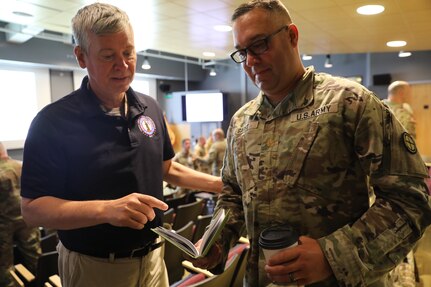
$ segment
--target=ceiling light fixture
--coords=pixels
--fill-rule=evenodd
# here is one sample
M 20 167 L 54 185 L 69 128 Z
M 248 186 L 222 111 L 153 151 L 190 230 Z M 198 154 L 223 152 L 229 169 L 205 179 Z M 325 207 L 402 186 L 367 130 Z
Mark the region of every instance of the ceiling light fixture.
M 401 47 L 406 46 L 407 42 L 402 40 L 396 40 L 394 41 L 390 41 L 385 44 L 389 47 Z
M 408 57 L 412 55 L 412 53 L 407 51 L 400 51 L 398 55 L 398 56 L 402 58 L 404 57 Z
M 211 68 L 209 74 L 209 76 L 213 77 L 217 75 L 215 68 Z
M 380 5 L 366 5 L 360 7 L 356 10 L 358 14 L 365 15 L 374 15 L 382 13 L 385 9 L 384 6 Z
M 35 17 L 31 14 L 26 12 L 20 11 L 14 11 L 11 13 L 17 16 L 26 17 Z
M 147 70 L 151 69 L 151 65 L 150 64 L 147 55 L 146 57 L 145 55 L 144 60 L 141 67 L 142 69 Z
M 230 32 L 232 29 L 232 27 L 228 25 L 217 25 L 213 26 L 213 29 L 220 32 Z
M 307 54 L 303 54 L 302 59 L 303 60 L 308 61 L 306 60 L 311 60 L 312 58 L 312 56 Z
M 333 67 L 332 60 L 331 62 L 331 57 L 328 53 L 328 55 L 326 55 L 326 59 L 324 65 L 325 68 L 329 68 Z
M 215 57 L 215 53 L 213 52 L 205 51 L 204 53 L 203 51 L 203 56 L 208 57 Z

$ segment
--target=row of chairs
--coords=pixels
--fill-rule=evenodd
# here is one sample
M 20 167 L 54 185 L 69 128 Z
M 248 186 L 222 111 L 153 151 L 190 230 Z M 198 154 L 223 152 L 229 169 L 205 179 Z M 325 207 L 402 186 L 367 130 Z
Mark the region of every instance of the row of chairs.
M 168 204 L 169 208 L 164 214 L 164 226 L 173 230 L 180 235 L 195 243 L 202 237 L 213 216 L 213 212 L 207 212 L 210 210 L 207 207 L 209 200 L 213 205 L 217 198 L 214 194 L 199 192 L 190 192 L 189 194 L 174 198 L 168 198 L 164 200 Z M 183 259 L 183 255 L 181 251 L 170 243 L 166 241 L 165 246 L 165 254 L 164 258 L 168 272 L 170 284 L 174 284 L 182 279 L 185 273 L 185 269 L 182 264 Z
M 58 252 L 55 250 L 58 243 L 58 237 L 56 232 L 48 233 L 40 233 L 44 235 L 41 239 L 41 247 L 42 253 L 40 257 L 38 258 L 37 269 L 33 275 L 21 262 L 19 252 L 16 250 L 14 270 L 10 272 L 15 281 L 16 285 L 20 286 L 39 287 L 61 286 L 61 284 L 58 275 Z
M 164 223 L 170 224 L 173 230 L 178 230 L 184 226 L 190 221 L 196 222 L 198 216 L 202 215 L 204 204 L 202 201 L 198 200 L 191 203 L 180 205 L 175 208 L 171 208 L 167 210 L 164 214 Z
M 171 207 L 164 215 L 164 221 L 167 225 L 193 242 L 195 242 L 202 237 L 206 227 L 210 222 L 212 218 L 212 214 L 203 215 L 206 200 L 197 199 L 188 195 L 188 200 L 195 200 L 189 203 L 179 204 L 183 199 L 186 203 L 186 198 L 175 199 L 174 203 L 167 200 L 168 205 Z M 58 239 L 56 232 L 51 232 L 47 233 L 41 229 L 41 234 L 45 235 L 41 239 L 42 254 L 38 261 L 38 269 L 34 275 L 27 271 L 21 272 L 26 268 L 21 264 L 19 264 L 20 260 L 16 260 L 17 264 L 13 274 L 19 286 L 33 286 L 38 287 L 47 285 L 58 286 L 54 276 L 58 273 L 58 254 L 56 250 Z M 166 254 L 170 254 L 165 260 L 169 270 L 170 282 L 174 282 L 180 280 L 184 272 L 184 269 L 181 264 L 182 259 L 182 255 L 174 256 L 171 255 L 178 251 L 176 247 L 169 251 L 172 246 L 168 247 L 171 244 L 166 244 L 167 251 Z
M 190 274 L 174 284 L 170 287 L 216 287 L 220 286 L 233 287 L 242 287 L 244 283 L 244 278 L 249 248 L 249 243 L 247 239 L 243 238 L 240 242 L 230 250 L 225 266 L 224 271 L 220 274 L 216 275 L 212 274 L 206 270 L 204 270 L 194 267 L 189 261 L 183 261 L 183 265 L 190 273 Z
M 249 248 L 249 241 L 243 237 L 238 244 L 230 250 L 227 262 L 226 261 L 224 272 L 218 275 L 214 275 L 207 271 L 195 267 L 189 262 L 185 260 L 181 251 L 171 243 L 165 242 L 164 260 L 168 271 L 170 287 L 200 286 L 204 287 L 218 286 L 235 287 L 243 286 L 243 280 L 245 271 L 246 259 Z M 194 223 L 191 221 L 180 229 L 176 231 L 176 233 L 190 240 L 193 238 L 194 230 Z M 187 272 L 191 274 L 186 276 Z

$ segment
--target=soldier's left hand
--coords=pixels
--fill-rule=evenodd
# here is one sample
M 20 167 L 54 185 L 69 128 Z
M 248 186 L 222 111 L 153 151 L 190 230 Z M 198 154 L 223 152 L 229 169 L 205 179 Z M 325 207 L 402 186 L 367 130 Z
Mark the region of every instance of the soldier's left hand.
M 317 240 L 302 235 L 299 239 L 299 244 L 296 246 L 282 251 L 272 256 L 267 262 L 265 269 L 269 278 L 274 282 L 281 283 L 288 283 L 294 281 L 299 285 L 305 285 L 321 281 L 329 277 L 333 272 L 320 247 Z

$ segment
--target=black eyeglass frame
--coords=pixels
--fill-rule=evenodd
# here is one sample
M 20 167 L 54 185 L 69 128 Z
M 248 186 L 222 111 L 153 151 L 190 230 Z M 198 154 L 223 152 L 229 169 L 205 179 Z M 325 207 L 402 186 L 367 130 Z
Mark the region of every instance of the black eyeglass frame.
M 289 29 L 291 24 L 287 25 L 285 25 L 274 32 L 267 36 L 262 39 L 259 39 L 253 42 L 248 46 L 246 48 L 240 49 L 237 50 L 230 54 L 231 59 L 236 63 L 240 64 L 241 63 L 246 62 L 248 53 L 250 53 L 255 56 L 262 54 L 268 50 L 269 48 L 269 42 L 271 38 L 285 29 Z M 256 46 L 257 42 L 259 45 L 264 44 L 264 49 L 260 51 L 256 52 L 257 51 L 253 51 L 253 46 Z M 244 55 L 242 59 L 241 53 L 244 53 Z M 234 58 L 239 57 L 238 60 Z

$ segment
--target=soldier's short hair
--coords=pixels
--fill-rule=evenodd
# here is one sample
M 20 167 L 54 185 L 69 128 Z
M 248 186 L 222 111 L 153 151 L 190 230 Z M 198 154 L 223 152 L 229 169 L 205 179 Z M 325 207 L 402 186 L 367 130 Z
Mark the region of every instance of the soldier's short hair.
M 287 24 L 292 22 L 290 14 L 288 10 L 282 2 L 278 0 L 253 0 L 246 3 L 241 4 L 240 6 L 236 8 L 230 20 L 233 22 L 238 18 L 251 11 L 256 8 L 260 8 L 272 13 L 283 17 L 287 20 Z
M 212 134 L 215 140 L 216 138 L 223 139 L 225 137 L 225 133 L 224 132 L 221 128 L 219 128 L 215 129 L 212 133 Z
M 89 47 L 88 33 L 91 32 L 97 35 L 108 34 L 124 31 L 128 28 L 132 28 L 129 18 L 125 12 L 115 6 L 104 3 L 94 3 L 81 8 L 73 18 L 72 23 L 73 37 L 76 45 L 81 47 L 84 52 L 87 52 Z
M 388 86 L 388 94 L 391 95 L 397 94 L 400 90 L 404 89 L 406 86 L 410 86 L 411 85 L 407 82 L 405 81 L 396 81 L 392 83 Z
M 184 138 L 182 141 L 182 145 L 184 145 L 186 141 L 191 141 L 190 138 Z

